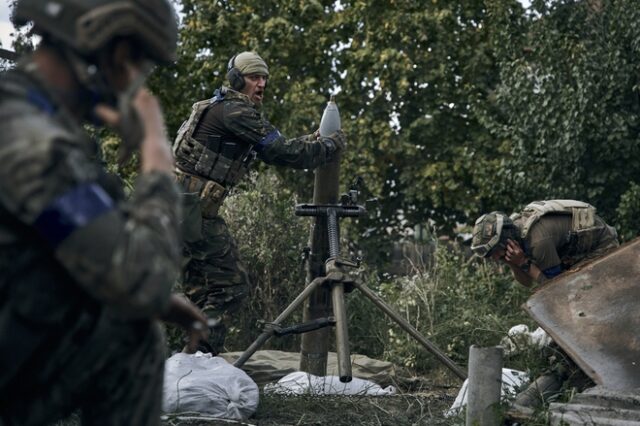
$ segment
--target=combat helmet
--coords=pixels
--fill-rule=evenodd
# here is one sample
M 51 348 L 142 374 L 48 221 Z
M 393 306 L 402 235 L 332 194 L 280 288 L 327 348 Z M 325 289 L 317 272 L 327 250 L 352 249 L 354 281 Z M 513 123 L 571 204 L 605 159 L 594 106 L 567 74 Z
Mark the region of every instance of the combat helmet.
M 478 257 L 488 257 L 494 248 L 500 245 L 504 245 L 507 238 L 512 238 L 513 230 L 515 230 L 515 225 L 508 215 L 498 211 L 494 211 L 483 215 L 476 220 L 473 231 L 471 249 Z
M 176 57 L 177 29 L 176 15 L 168 0 L 18 0 L 12 18 L 16 25 L 22 25 L 33 21 L 35 33 L 48 36 L 56 42 L 63 44 L 84 58 L 88 58 L 105 46 L 116 37 L 130 37 L 138 42 L 144 56 L 156 62 L 165 63 L 174 61 Z

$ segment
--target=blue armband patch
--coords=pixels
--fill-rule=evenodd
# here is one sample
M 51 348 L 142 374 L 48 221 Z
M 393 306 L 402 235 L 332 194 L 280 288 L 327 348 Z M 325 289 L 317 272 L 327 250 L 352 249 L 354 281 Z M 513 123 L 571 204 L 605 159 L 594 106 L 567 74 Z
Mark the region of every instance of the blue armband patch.
M 36 220 L 34 226 L 41 236 L 55 248 L 75 230 L 86 225 L 97 217 L 113 209 L 114 203 L 111 197 L 106 193 L 102 187 L 95 183 L 86 183 L 76 187 L 58 197 L 47 207 L 41 213 Z
M 48 115 L 52 115 L 55 113 L 56 109 L 49 99 L 40 92 L 34 89 L 30 89 L 27 94 L 27 98 L 29 102 L 37 107 Z
M 255 145 L 255 151 L 259 153 L 265 148 L 272 143 L 279 137 L 281 136 L 280 132 L 276 129 L 275 129 L 269 133 L 261 140 Z
M 549 279 L 554 277 L 562 273 L 562 267 L 561 265 L 557 265 L 555 266 L 547 269 L 543 271 L 544 275 Z

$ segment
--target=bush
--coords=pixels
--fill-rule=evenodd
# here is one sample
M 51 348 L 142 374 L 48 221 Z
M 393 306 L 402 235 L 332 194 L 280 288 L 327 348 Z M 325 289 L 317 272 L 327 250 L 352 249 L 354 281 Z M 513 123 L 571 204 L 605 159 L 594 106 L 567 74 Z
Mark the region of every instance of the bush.
M 301 255 L 303 247 L 307 244 L 310 223 L 308 219 L 295 217 L 294 210 L 297 199 L 295 194 L 284 185 L 273 171 L 268 170 L 260 173 L 252 173 L 235 194 L 230 195 L 225 203 L 221 214 L 227 222 L 231 232 L 237 242 L 241 257 L 249 273 L 252 283 L 251 295 L 243 310 L 236 314 L 233 325 L 230 329 L 226 345 L 227 349 L 244 350 L 260 333 L 262 328 L 256 325 L 257 320 L 272 321 L 282 312 L 304 287 L 305 279 Z M 272 339 L 264 348 L 268 348 L 299 351 L 299 339 L 294 337 L 286 337 L 282 339 Z M 302 309 L 293 314 L 286 323 L 301 322 Z
M 528 291 L 515 283 L 510 273 L 494 263 L 467 257 L 461 247 L 437 245 L 431 266 L 416 266 L 412 275 L 387 279 L 372 279 L 368 286 L 378 289 L 381 295 L 421 333 L 460 365 L 466 365 L 469 346 L 474 344 L 482 346 L 497 345 L 513 325 L 521 323 L 533 326 L 533 322 L 520 307 L 528 297 Z M 436 367 L 436 358 L 397 326 L 389 327 L 390 321 L 384 326 L 376 326 L 386 334 L 378 337 L 384 349 L 384 357 L 391 361 L 424 372 Z M 509 361 L 512 368 L 526 368 L 525 353 Z
M 427 264 L 414 265 L 413 275 L 388 277 L 374 266 L 364 267 L 357 273 L 358 279 L 378 294 L 419 331 L 460 365 L 466 365 L 469 345 L 497 345 L 513 325 L 523 323 L 535 328 L 533 323 L 520 307 L 529 295 L 528 290 L 516 284 L 509 270 L 487 261 L 469 257 L 462 247 L 439 244 L 436 239 L 433 260 Z M 294 217 L 295 194 L 288 190 L 271 170 L 253 174 L 240 191 L 227 200 L 223 213 L 238 243 L 240 252 L 252 278 L 254 286 L 247 308 L 238 313 L 227 345 L 229 349 L 244 350 L 262 330 L 255 326 L 256 320 L 274 320 L 302 289 L 305 281 L 300 252 L 308 242 L 310 220 Z M 345 295 L 351 351 L 391 361 L 424 373 L 438 366 L 436 359 L 375 306 L 357 290 Z M 512 368 L 526 369 L 538 362 L 539 354 L 531 351 L 506 360 Z M 273 339 L 264 347 L 299 351 L 299 338 Z M 302 309 L 298 309 L 286 323 L 300 322 Z
M 382 298 L 421 333 L 461 366 L 466 366 L 469 345 L 497 345 L 513 325 L 522 323 L 535 327 L 520 307 L 528 297 L 528 291 L 516 284 L 510 272 L 492 262 L 471 258 L 460 246 L 439 244 L 435 239 L 428 244 L 435 244 L 433 259 L 423 264 L 414 264 L 411 275 L 392 277 L 384 274 L 372 264 L 354 272 L 358 279 Z M 237 242 L 240 253 L 253 283 L 251 294 L 243 309 L 236 313 L 228 333 L 226 345 L 228 350 L 240 351 L 246 349 L 262 331 L 258 320 L 273 321 L 304 288 L 305 280 L 301 253 L 309 238 L 310 219 L 294 217 L 294 208 L 297 200 L 295 194 L 283 184 L 273 170 L 251 174 L 238 191 L 228 197 L 222 212 Z M 345 295 L 351 352 L 387 360 L 424 374 L 440 366 L 435 357 L 401 329 L 357 290 Z M 505 360 L 505 365 L 513 368 L 536 371 L 540 369 L 540 352 L 531 350 Z M 299 335 L 270 340 L 263 348 L 298 352 L 300 347 Z M 285 321 L 286 325 L 301 322 L 302 309 L 298 309 Z
M 631 182 L 626 192 L 622 195 L 616 211 L 617 215 L 617 221 L 616 226 L 620 238 L 624 241 L 628 241 L 636 237 L 640 229 L 640 185 L 634 182 Z

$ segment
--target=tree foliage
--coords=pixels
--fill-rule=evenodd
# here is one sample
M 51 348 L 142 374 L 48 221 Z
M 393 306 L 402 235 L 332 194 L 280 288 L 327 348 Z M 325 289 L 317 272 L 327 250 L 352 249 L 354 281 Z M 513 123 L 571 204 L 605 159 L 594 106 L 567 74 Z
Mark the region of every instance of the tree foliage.
M 634 0 L 535 0 L 527 11 L 518 0 L 370 0 L 280 0 L 183 0 L 179 3 L 181 30 L 178 61 L 171 67 L 156 70 L 150 84 L 163 101 L 169 132 L 173 137 L 195 101 L 211 96 L 215 88 L 223 84 L 229 57 L 242 50 L 256 50 L 269 62 L 271 74 L 264 107 L 266 115 L 284 134 L 292 137 L 315 130 L 329 94 L 336 93 L 349 143 L 342 162 L 342 180 L 344 187 L 357 176 L 363 177 L 369 194 L 380 199 L 368 218 L 349 228 L 353 236 L 366 235 L 358 243 L 384 255 L 388 241 L 427 221 L 441 233 L 452 233 L 458 223 L 471 223 L 480 213 L 495 209 L 513 211 L 530 200 L 559 197 L 582 199 L 595 205 L 607 220 L 617 225 L 626 239 L 635 236 L 640 228 L 636 198 L 640 181 L 638 68 L 640 64 L 640 12 Z M 311 199 L 312 171 L 277 170 L 302 201 Z
M 336 92 L 349 146 L 342 163 L 342 180 L 345 184 L 358 176 L 363 177 L 370 193 L 379 197 L 380 202 L 367 220 L 359 224 L 358 233 L 368 229 L 369 242 L 380 247 L 387 237 L 403 233 L 405 229 L 432 219 L 442 231 L 451 231 L 457 222 L 464 222 L 491 204 L 492 194 L 485 186 L 500 154 L 495 139 L 476 117 L 476 104 L 484 102 L 497 82 L 498 73 L 483 24 L 487 12 L 482 0 L 417 2 L 411 1 L 211 1 L 183 0 L 182 5 L 182 35 L 179 60 L 175 67 L 161 71 L 155 76 L 154 89 L 170 107 L 168 121 L 171 132 L 175 131 L 188 114 L 191 103 L 211 95 L 214 88 L 224 82 L 227 61 L 234 53 L 247 49 L 257 50 L 269 62 L 271 75 L 265 106 L 266 115 L 284 134 L 292 136 L 315 130 L 329 94 Z M 301 196 L 309 198 L 311 193 L 311 174 L 280 170 Z
M 640 64 L 640 11 L 632 0 L 592 1 L 559 0 L 552 2 L 534 1 L 535 14 L 530 20 L 514 20 L 513 10 L 496 8 L 491 20 L 496 55 L 500 60 L 500 83 L 496 91 L 494 110 L 486 126 L 500 139 L 508 141 L 509 152 L 502 160 L 497 175 L 501 191 L 520 203 L 542 198 L 573 198 L 587 201 L 598 207 L 601 214 L 618 225 L 622 234 L 629 238 L 640 230 L 636 221 L 629 220 L 640 212 L 631 201 L 637 193 L 640 164 L 638 69 Z

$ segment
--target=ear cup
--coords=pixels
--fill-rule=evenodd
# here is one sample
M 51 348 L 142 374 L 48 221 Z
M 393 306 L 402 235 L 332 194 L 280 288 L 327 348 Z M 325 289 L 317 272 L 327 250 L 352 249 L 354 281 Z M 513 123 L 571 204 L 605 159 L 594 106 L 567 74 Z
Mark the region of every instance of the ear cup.
M 231 59 L 228 64 L 228 69 L 226 77 L 230 84 L 231 88 L 239 92 L 245 85 L 244 77 L 240 71 L 235 67 L 235 59 L 237 55 L 234 55 Z
M 230 83 L 232 89 L 239 91 L 243 88 L 245 84 L 243 75 L 238 69 L 233 68 L 227 72 L 227 79 Z

